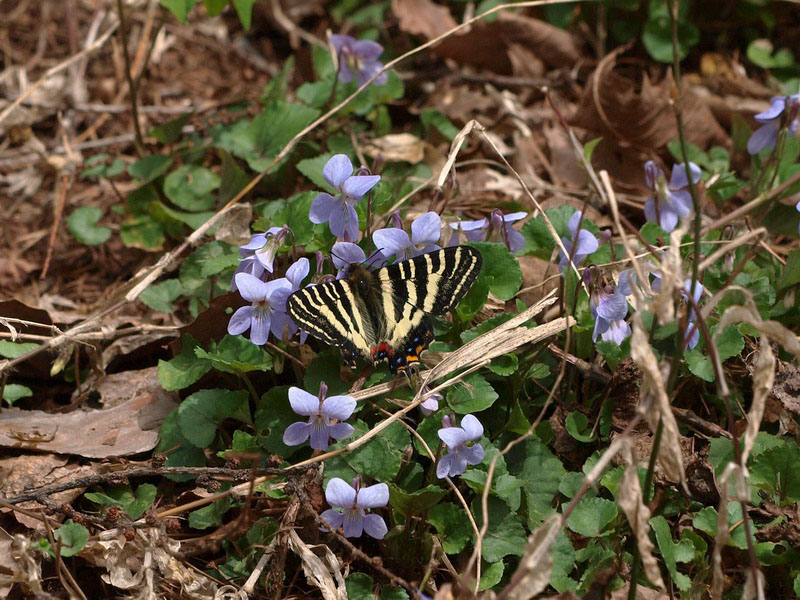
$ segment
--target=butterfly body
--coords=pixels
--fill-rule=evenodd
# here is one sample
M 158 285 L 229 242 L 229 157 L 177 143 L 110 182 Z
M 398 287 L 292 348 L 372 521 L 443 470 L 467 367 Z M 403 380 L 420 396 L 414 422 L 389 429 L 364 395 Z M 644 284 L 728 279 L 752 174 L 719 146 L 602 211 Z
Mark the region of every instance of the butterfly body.
M 353 265 L 344 279 L 303 288 L 290 296 L 287 303 L 289 313 L 299 326 L 324 342 L 340 347 L 346 361 L 352 366 L 359 357 L 371 363 L 387 360 L 393 373 L 419 361 L 419 356 L 433 339 L 431 316 L 441 316 L 452 310 L 470 288 L 480 270 L 481 256 L 475 249 L 465 246 L 456 246 L 424 254 L 374 271 Z

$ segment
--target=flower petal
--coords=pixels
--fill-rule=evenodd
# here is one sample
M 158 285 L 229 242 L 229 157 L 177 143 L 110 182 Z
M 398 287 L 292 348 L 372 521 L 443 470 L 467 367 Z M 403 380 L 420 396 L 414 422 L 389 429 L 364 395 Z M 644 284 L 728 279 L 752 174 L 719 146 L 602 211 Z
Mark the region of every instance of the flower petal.
M 333 438 L 337 440 L 344 439 L 351 436 L 354 431 L 354 427 L 346 423 L 338 423 L 328 427 L 328 435 Z
M 452 460 L 452 454 L 447 454 L 438 461 L 436 472 L 438 478 L 442 479 L 449 476 Z
M 450 476 L 453 477 L 460 475 L 464 473 L 467 467 L 467 460 L 461 451 L 456 453 L 452 453 L 452 457 L 450 469 Z
M 342 188 L 346 196 L 353 199 L 358 200 L 377 184 L 381 179 L 380 175 L 362 175 L 348 177 L 344 183 Z
M 352 48 L 357 40 L 351 36 L 339 34 L 332 34 L 330 37 L 330 42 L 338 53 L 344 47 Z
M 527 216 L 527 212 L 520 212 L 510 213 L 503 216 L 504 223 L 512 223 L 522 219 Z
M 786 107 L 786 96 L 779 96 L 771 98 L 770 102 L 770 108 L 754 116 L 755 120 L 759 122 L 764 123 L 780 117 Z
M 338 238 L 343 238 L 348 227 L 351 214 L 349 210 L 353 210 L 346 202 L 339 202 L 330 213 L 329 223 L 331 233 Z
M 757 129 L 749 138 L 747 144 L 747 150 L 749 154 L 754 155 L 758 153 L 765 148 L 774 148 L 777 142 L 779 127 L 778 123 L 770 122 Z
M 332 245 L 331 254 L 333 264 L 338 269 L 354 264 L 360 264 L 366 261 L 366 256 L 364 250 L 356 244 L 351 242 L 337 242 Z
M 240 273 L 235 276 L 236 284 L 240 294 L 245 300 L 252 302 L 259 302 L 266 299 L 268 289 L 265 283 L 258 278 L 248 273 Z
M 670 190 L 678 190 L 687 187 L 689 183 L 686 171 L 686 165 L 682 163 L 674 165 L 669 185 Z M 689 165 L 693 183 L 698 183 L 702 173 L 700 167 L 694 163 L 690 162 Z
M 228 333 L 232 335 L 238 335 L 243 333 L 250 328 L 252 320 L 252 306 L 243 306 L 236 310 L 231 317 L 227 329 Z
M 582 217 L 582 211 L 576 211 L 571 217 L 568 222 L 567 227 L 572 239 L 574 240 L 578 231 L 579 223 L 581 226 L 581 230 L 586 229 L 582 226 L 583 224 L 581 219 Z
M 349 158 L 344 154 L 336 154 L 328 160 L 326 164 L 323 168 L 323 178 L 336 189 L 341 190 L 343 185 L 353 172 L 353 166 Z
M 672 191 L 669 195 L 669 204 L 671 209 L 681 218 L 688 216 L 691 212 L 693 207 L 691 195 L 688 190 L 681 190 L 679 191 Z
M 412 233 L 411 240 L 414 245 L 429 244 L 427 243 L 436 244 L 441 236 L 441 217 L 435 212 L 427 212 L 414 220 L 411 227 Z
M 292 409 L 295 413 L 304 416 L 313 416 L 318 414 L 319 410 L 319 397 L 297 387 L 290 387 L 288 394 L 289 401 Z
M 316 450 L 326 451 L 328 449 L 329 443 L 328 427 L 323 418 L 312 417 L 310 424 L 310 447 Z
M 331 526 L 333 530 L 339 529 L 342 525 L 344 518 L 343 513 L 337 510 L 333 509 L 327 509 L 320 515 L 322 519 L 326 522 Z M 327 531 L 327 529 L 321 528 L 322 531 Z
M 627 301 L 624 294 L 620 293 L 616 293 L 608 295 L 601 299 L 597 306 L 596 311 L 597 315 L 609 321 L 624 318 L 627 314 L 628 308 Z
M 655 162 L 649 159 L 644 165 L 646 183 L 648 188 L 655 189 L 659 178 L 664 176 L 663 170 L 657 166 Z
M 295 422 L 287 427 L 283 435 L 283 443 L 288 446 L 294 446 L 302 444 L 308 439 L 310 432 L 310 427 L 308 423 L 300 422 Z
M 309 212 L 309 219 L 312 223 L 319 224 L 329 221 L 331 212 L 335 209 L 335 207 L 343 202 L 340 198 L 336 198 L 324 192 L 317 195 L 312 202 Z
M 368 40 L 359 40 L 352 43 L 353 52 L 364 61 L 374 61 L 380 57 L 384 50 L 383 46 L 374 41 Z
M 240 250 L 249 251 L 254 251 L 259 249 L 263 247 L 266 243 L 267 233 L 276 233 L 278 231 L 272 232 L 273 229 L 277 230 L 281 229 L 278 227 L 272 227 L 269 232 L 265 233 L 258 233 L 253 235 L 250 242 L 240 247 Z
M 478 419 L 473 414 L 466 414 L 461 421 L 461 426 L 467 434 L 470 441 L 474 441 L 480 439 L 484 432 L 484 428 Z
M 465 443 L 470 440 L 469 436 L 463 428 L 459 427 L 450 427 L 439 429 L 437 433 L 439 438 L 446 444 L 449 449 L 455 448 Z
M 264 307 L 254 307 L 252 316 L 251 325 L 250 342 L 256 345 L 263 345 L 267 342 L 271 325 L 271 311 Z
M 387 505 L 389 501 L 389 489 L 387 483 L 379 483 L 371 486 L 363 487 L 358 491 L 357 500 L 357 506 L 360 508 L 374 508 L 383 507 Z
M 525 246 L 525 238 L 523 234 L 509 226 L 506 228 L 506 232 L 508 239 L 508 244 L 509 252 L 514 254 L 522 250 Z
M 584 257 L 593 253 L 599 248 L 599 243 L 595 235 L 585 229 L 581 229 L 578 234 L 574 255 L 576 256 L 580 255 Z
M 287 269 L 285 277 L 290 282 L 293 291 L 299 289 L 303 281 L 310 271 L 310 264 L 308 258 L 302 257 L 294 263 Z
M 364 517 L 362 511 L 350 510 L 345 510 L 342 526 L 344 537 L 360 537 L 363 532 Z
M 376 539 L 383 539 L 388 531 L 387 527 L 382 517 L 375 514 L 365 515 L 363 522 L 364 532 Z
M 330 506 L 335 507 L 344 507 L 348 508 L 352 506 L 356 498 L 356 492 L 354 488 L 342 479 L 338 478 L 332 478 L 327 485 L 325 493 L 326 499 Z
M 479 443 L 474 445 L 466 448 L 461 451 L 461 453 L 468 465 L 475 465 L 479 464 L 483 461 L 484 455 L 484 448 Z
M 322 404 L 321 414 L 329 418 L 333 418 L 344 421 L 351 416 L 356 407 L 356 400 L 350 396 L 343 395 L 339 396 L 332 396 L 325 399 Z
M 601 336 L 604 341 L 612 341 L 618 345 L 621 345 L 626 338 L 631 335 L 631 329 L 628 323 L 623 320 L 617 320 L 610 323 L 606 332 Z
M 377 229 L 373 234 L 373 241 L 382 254 L 386 256 L 395 256 L 399 258 L 405 258 L 406 251 L 412 244 L 411 240 L 406 232 L 400 229 L 392 228 Z

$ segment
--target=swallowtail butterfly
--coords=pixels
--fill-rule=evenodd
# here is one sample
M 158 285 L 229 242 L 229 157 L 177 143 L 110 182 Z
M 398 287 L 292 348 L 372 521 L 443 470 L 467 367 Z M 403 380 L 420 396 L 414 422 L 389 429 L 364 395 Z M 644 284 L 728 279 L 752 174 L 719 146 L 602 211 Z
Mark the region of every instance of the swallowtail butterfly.
M 419 362 L 419 357 L 433 339 L 433 329 L 430 316 L 442 316 L 453 309 L 469 290 L 480 271 L 482 261 L 480 253 L 469 246 L 455 246 L 424 254 L 372 271 L 357 265 L 351 266 L 346 278 L 303 288 L 289 296 L 287 303 L 289 314 L 300 327 L 325 343 L 340 347 L 345 361 L 353 367 L 358 356 L 371 363 L 387 359 L 391 373 L 405 370 L 408 365 Z

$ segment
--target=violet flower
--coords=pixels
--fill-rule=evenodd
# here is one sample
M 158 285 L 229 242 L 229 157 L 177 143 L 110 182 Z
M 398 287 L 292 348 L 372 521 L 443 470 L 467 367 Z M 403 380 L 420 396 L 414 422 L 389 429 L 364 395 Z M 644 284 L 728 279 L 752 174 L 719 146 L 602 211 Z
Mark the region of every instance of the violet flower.
M 644 212 L 647 220 L 658 224 L 664 231 L 670 232 L 676 228 L 679 218 L 687 217 L 693 209 L 691 195 L 688 190 L 689 182 L 686 172 L 685 164 L 675 164 L 668 185 L 664 171 L 657 166 L 654 161 L 647 161 L 644 166 L 647 186 L 652 190 L 652 195 L 645 200 Z M 693 183 L 700 181 L 701 173 L 700 167 L 690 161 L 689 165 Z
M 297 387 L 290 387 L 288 394 L 290 403 L 293 411 L 300 415 L 309 417 L 308 422 L 296 422 L 288 426 L 283 435 L 283 443 L 288 446 L 295 446 L 303 443 L 310 438 L 310 444 L 311 448 L 324 451 L 328 449 L 330 437 L 337 440 L 346 438 L 353 434 L 354 428 L 350 425 L 343 422 L 351 416 L 356 406 L 356 401 L 350 396 L 333 396 L 326 398 L 327 388 L 323 381 L 320 386 L 319 396 L 315 396 Z M 335 424 L 331 424 L 331 418 L 340 421 Z
M 267 232 L 254 234 L 249 242 L 239 248 L 241 259 L 231 283 L 231 291 L 238 291 L 235 280 L 236 275 L 240 273 L 248 273 L 256 277 L 261 278 L 264 272 L 273 273 L 274 260 L 281 244 L 290 231 L 288 227 L 272 227 Z
M 698 306 L 703 294 L 704 286 L 698 281 L 696 281 L 693 297 L 694 303 L 690 307 L 687 326 L 686 328 L 684 342 L 687 348 L 693 349 L 698 345 L 700 333 L 699 327 L 696 323 L 696 312 L 693 306 Z M 692 284 L 692 279 L 686 279 L 681 292 L 682 297 L 688 302 Z
M 559 264 L 559 269 L 563 271 L 563 268 L 568 264 L 570 257 L 573 265 L 578 266 L 584 261 L 586 257 L 595 252 L 599 248 L 599 243 L 594 234 L 582 227 L 578 229 L 582 214 L 582 211 L 576 211 L 569 220 L 567 226 L 570 236 L 561 238 L 562 243 L 567 252 L 566 256 L 563 251 L 560 251 Z
M 439 410 L 439 401 L 443 399 L 443 395 L 439 393 L 432 393 L 420 405 L 420 409 L 424 416 L 428 416 Z M 425 386 L 422 391 L 423 394 L 429 394 L 430 390 Z
M 797 132 L 800 121 L 797 117 L 800 106 L 800 94 L 774 97 L 770 100 L 771 107 L 753 117 L 758 122 L 763 124 L 752 134 L 747 143 L 748 154 L 755 155 L 765 148 L 774 149 L 777 143 L 779 132 L 782 127 L 786 127 L 789 134 L 793 135 Z
M 457 232 L 461 231 L 469 242 L 485 241 L 503 242 L 512 254 L 521 251 L 525 245 L 525 238 L 520 232 L 512 228 L 512 224 L 527 216 L 527 212 L 517 212 L 504 215 L 499 209 L 494 209 L 489 219 L 484 218 L 474 221 L 465 221 L 449 224 L 456 232 L 450 244 L 457 243 Z
M 436 476 L 441 479 L 448 476 L 453 477 L 464 473 L 468 465 L 478 465 L 484 458 L 484 448 L 477 442 L 483 434 L 483 426 L 475 416 L 468 414 L 462 418 L 460 427 L 450 425 L 450 420 L 446 415 L 443 419 L 443 428 L 438 431 L 438 435 L 448 448 L 448 454 L 441 458 L 437 466 Z
M 312 202 L 309 214 L 309 219 L 316 224 L 328 222 L 332 234 L 347 241 L 354 242 L 358 237 L 359 225 L 355 205 L 380 179 L 380 175 L 352 175 L 353 167 L 349 158 L 343 154 L 338 154 L 329 159 L 323 169 L 323 178 L 333 187 L 341 193 L 335 197 L 325 192 L 318 194 Z
M 365 487 L 360 487 L 360 477 L 356 477 L 352 485 L 339 478 L 333 478 L 328 482 L 325 492 L 327 502 L 334 508 L 325 511 L 320 515 L 332 528 L 337 529 L 342 526 L 345 537 L 360 537 L 364 531 L 372 537 L 378 539 L 383 539 L 388 530 L 382 517 L 375 514 L 366 514 L 366 509 L 377 508 L 387 506 L 389 499 L 389 488 L 384 482 Z
M 383 68 L 383 64 L 377 60 L 383 52 L 383 48 L 379 43 L 368 40 L 357 40 L 350 36 L 338 34 L 330 35 L 330 40 L 337 53 L 339 65 L 338 80 L 343 83 L 349 83 L 355 75 L 360 87 Z M 383 73 L 372 84 L 377 85 L 382 85 L 387 82 L 388 74 Z
M 290 285 L 290 294 L 299 290 L 302 285 L 303 280 L 307 277 L 310 271 L 310 264 L 307 258 L 301 257 L 287 269 L 285 276 Z M 279 337 L 285 340 L 289 339 L 299 328 L 292 318 L 287 314 L 285 321 L 285 329 Z M 304 331 L 301 333 L 300 342 L 305 343 L 308 333 Z
M 287 318 L 285 311 L 286 301 L 291 291 L 291 285 L 287 279 L 283 278 L 276 280 L 265 282 L 248 273 L 240 273 L 235 276 L 237 289 L 242 297 L 252 305 L 240 307 L 232 315 L 227 328 L 229 334 L 234 335 L 241 334 L 250 329 L 250 340 L 253 344 L 262 345 L 266 343 L 270 330 L 277 336 L 281 335 L 284 329 Z
M 441 219 L 436 212 L 427 212 L 414 220 L 411 226 L 412 233 L 410 237 L 404 230 L 397 228 L 387 228 L 376 230 L 372 235 L 374 244 L 383 255 L 388 257 L 394 255 L 397 262 L 439 249 L 438 242 L 441 235 Z

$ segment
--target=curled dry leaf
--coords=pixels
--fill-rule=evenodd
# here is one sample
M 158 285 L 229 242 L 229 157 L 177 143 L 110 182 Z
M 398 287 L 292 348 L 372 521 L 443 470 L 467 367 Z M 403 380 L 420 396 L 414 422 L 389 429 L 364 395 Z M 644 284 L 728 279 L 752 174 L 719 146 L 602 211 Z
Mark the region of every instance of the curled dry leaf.
M 624 512 L 634 534 L 637 540 L 637 550 L 640 556 L 645 573 L 648 579 L 661 590 L 666 590 L 656 559 L 652 554 L 654 547 L 649 535 L 650 531 L 649 521 L 651 513 L 648 507 L 644 504 L 642 491 L 638 475 L 638 470 L 629 445 L 625 445 L 622 453 L 627 463 L 620 485 L 617 497 L 617 502 Z
M 522 50 L 530 52 L 550 68 L 571 67 L 580 59 L 580 49 L 574 39 L 568 32 L 542 21 L 525 16 L 501 11 L 493 22 L 478 21 L 468 28 L 449 36 L 433 47 L 432 51 L 440 56 L 487 69 L 498 74 L 510 75 L 515 71 L 510 52 L 514 47 L 517 54 Z M 398 19 L 400 29 L 408 33 L 432 39 L 441 35 L 458 25 L 446 7 L 435 4 L 430 0 L 392 0 L 392 8 Z
M 26 592 L 37 597 L 45 596 L 42 581 L 41 563 L 42 555 L 38 548 L 38 544 L 27 537 L 20 534 L 10 535 L 0 528 L 0 594 L 4 599 L 16 584 L 20 584 Z
M 364 147 L 364 153 L 373 158 L 381 158 L 387 162 L 408 162 L 412 164 L 417 164 L 425 159 L 426 153 L 434 150 L 428 143 L 409 133 L 401 133 L 397 134 L 390 134 L 368 141 Z
M 229 208 L 222 217 L 215 231 L 214 236 L 216 240 L 221 240 L 228 243 L 239 246 L 243 245 L 248 242 L 251 238 L 250 224 L 252 220 L 253 209 L 251 204 L 237 203 Z
M 601 61 L 592 76 L 571 120 L 572 125 L 644 150 L 657 150 L 678 137 L 677 122 L 672 104 L 677 94 L 673 79 L 669 74 L 658 82 L 654 82 L 644 73 L 640 82 L 630 79 L 627 75 L 615 70 L 617 57 L 624 48 L 620 48 Z M 690 91 L 684 90 L 682 111 L 688 141 L 702 148 L 714 145 L 729 145 L 729 137 L 716 120 L 704 100 Z
M 289 547 L 302 561 L 303 570 L 306 575 L 309 584 L 319 589 L 325 600 L 347 600 L 348 596 L 338 559 L 326 545 L 308 546 L 293 529 L 288 536 Z M 322 552 L 324 560 L 314 552 Z

